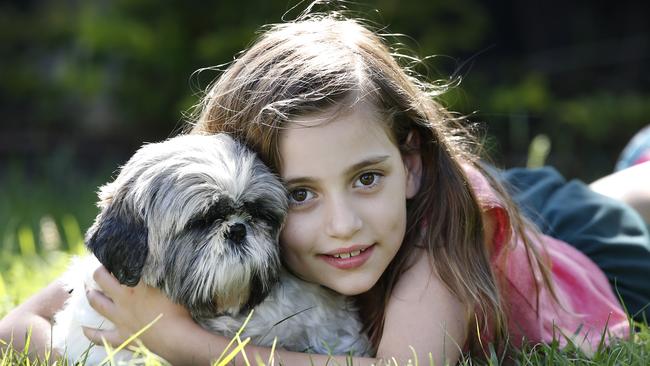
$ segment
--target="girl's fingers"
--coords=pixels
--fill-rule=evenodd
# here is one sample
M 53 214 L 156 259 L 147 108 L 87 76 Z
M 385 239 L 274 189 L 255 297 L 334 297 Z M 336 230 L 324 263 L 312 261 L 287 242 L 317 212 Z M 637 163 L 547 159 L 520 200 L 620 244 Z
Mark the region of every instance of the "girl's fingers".
M 88 289 L 86 292 L 86 296 L 89 303 L 91 307 L 101 315 L 106 318 L 110 319 L 114 319 L 113 314 L 115 306 L 112 300 L 101 292 L 102 291 Z
M 91 328 L 86 327 L 82 326 L 82 330 L 85 336 L 92 342 L 100 346 L 104 346 L 104 341 L 112 347 L 117 347 L 121 345 L 123 341 L 115 330 L 103 330 Z
M 106 295 L 110 298 L 114 298 L 114 295 L 118 293 L 121 289 L 121 285 L 117 279 L 111 275 L 109 271 L 103 266 L 99 266 L 93 273 L 93 278 L 97 284 Z

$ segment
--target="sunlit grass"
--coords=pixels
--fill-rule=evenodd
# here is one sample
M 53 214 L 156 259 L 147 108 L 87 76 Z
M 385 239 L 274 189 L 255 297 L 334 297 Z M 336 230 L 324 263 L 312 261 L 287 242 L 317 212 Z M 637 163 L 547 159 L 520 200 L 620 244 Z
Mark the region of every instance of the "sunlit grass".
M 80 229 L 75 219 L 70 216 L 62 220 L 69 228 L 70 233 L 66 234 L 69 251 L 63 251 L 58 245 L 52 249 L 41 250 L 37 253 L 36 247 L 48 247 L 47 243 L 42 242 L 37 243 L 35 238 L 39 237 L 28 226 L 21 226 L 16 234 L 8 236 L 16 239 L 18 251 L 12 252 L 4 249 L 0 263 L 0 317 L 4 316 L 9 310 L 25 300 L 56 278 L 66 269 L 71 257 L 85 252 Z M 43 225 L 47 226 L 47 220 L 42 220 Z M 41 228 L 41 232 L 48 229 Z M 55 230 L 50 227 L 49 230 Z
M 647 327 L 643 327 L 640 331 L 635 334 L 634 339 L 616 342 L 599 350 L 596 354 L 590 357 L 586 355 L 576 347 L 568 346 L 561 350 L 559 343 L 527 345 L 521 350 L 511 352 L 507 355 L 499 355 L 492 349 L 486 358 L 473 358 L 465 356 L 459 361 L 458 365 L 466 366 L 477 365 L 525 365 L 536 366 L 559 365 L 594 366 L 612 366 L 616 365 L 645 366 L 650 365 L 650 333 Z M 219 359 L 213 362 L 213 366 L 223 366 L 231 364 L 235 356 L 243 356 L 237 364 L 249 366 L 282 365 L 273 356 L 267 360 L 263 360 L 258 357 L 251 361 L 246 355 L 246 349 L 249 339 L 241 340 L 237 335 L 233 340 L 236 344 L 235 348 L 225 350 Z M 53 365 L 72 365 L 65 359 L 53 359 L 48 356 L 42 359 L 30 359 L 24 351 L 19 352 L 8 346 L 0 355 L 0 366 L 11 365 L 28 366 Z M 167 366 L 167 362 L 151 352 L 140 343 L 136 341 L 136 345 L 128 348 L 135 353 L 133 359 L 125 363 L 126 365 Z M 378 366 L 436 366 L 431 357 L 425 360 L 412 359 L 405 363 L 400 363 L 394 360 L 389 360 L 378 363 Z M 327 366 L 343 366 L 333 358 L 328 361 Z M 352 359 L 348 358 L 345 365 L 355 365 Z M 0 348 L 5 348 L 5 344 L 0 340 Z

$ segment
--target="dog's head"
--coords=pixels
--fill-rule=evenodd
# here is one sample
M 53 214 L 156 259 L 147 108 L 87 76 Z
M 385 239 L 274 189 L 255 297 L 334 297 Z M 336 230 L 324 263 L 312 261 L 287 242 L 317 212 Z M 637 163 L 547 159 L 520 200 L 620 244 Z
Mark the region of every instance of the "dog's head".
M 175 302 L 185 305 L 195 317 L 212 316 L 225 313 L 236 314 L 259 304 L 276 282 L 280 265 L 278 237 L 287 209 L 286 193 L 280 181 L 252 152 L 225 134 L 208 136 L 194 135 L 179 136 L 160 143 L 144 145 L 121 169 L 116 179 L 100 188 L 100 213 L 86 235 L 86 245 L 106 268 L 123 284 L 134 286 L 141 280 L 164 291 Z

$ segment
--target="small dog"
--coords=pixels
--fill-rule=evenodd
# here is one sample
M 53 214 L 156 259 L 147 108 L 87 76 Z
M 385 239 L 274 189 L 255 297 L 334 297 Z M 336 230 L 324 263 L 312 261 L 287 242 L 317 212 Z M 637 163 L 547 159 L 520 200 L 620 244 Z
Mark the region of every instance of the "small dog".
M 287 211 L 287 195 L 279 179 L 249 150 L 225 134 L 207 136 L 183 135 L 158 143 L 144 145 L 122 168 L 116 179 L 100 188 L 99 214 L 86 234 L 86 246 L 95 255 L 77 259 L 63 277 L 64 286 L 72 293 L 63 309 L 54 316 L 53 347 L 71 361 L 86 361 L 87 365 L 99 364 L 106 356 L 104 348 L 95 346 L 83 335 L 81 326 L 110 330 L 114 325 L 95 312 L 87 302 L 84 288 L 98 288 L 92 279 L 92 272 L 102 263 L 123 285 L 134 286 L 140 281 L 159 289 L 174 302 L 184 305 L 199 324 L 210 331 L 232 337 L 240 328 L 251 309 L 256 309 L 241 338 L 250 337 L 253 344 L 270 346 L 277 336 L 277 346 L 292 350 L 319 353 L 368 355 L 370 351 L 368 339 L 363 334 L 356 310 L 347 298 L 322 287 L 299 280 L 282 269 L 277 240 Z M 130 359 L 133 355 L 130 351 L 121 351 L 113 358 L 117 361 Z

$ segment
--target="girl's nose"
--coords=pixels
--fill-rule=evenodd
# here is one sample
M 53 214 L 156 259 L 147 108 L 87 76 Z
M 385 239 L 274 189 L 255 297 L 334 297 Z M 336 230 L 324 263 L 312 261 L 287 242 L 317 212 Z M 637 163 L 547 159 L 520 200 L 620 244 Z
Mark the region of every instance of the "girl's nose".
M 360 217 L 352 204 L 342 197 L 330 200 L 329 205 L 326 229 L 325 230 L 328 236 L 341 239 L 349 239 L 362 227 L 362 221 Z

